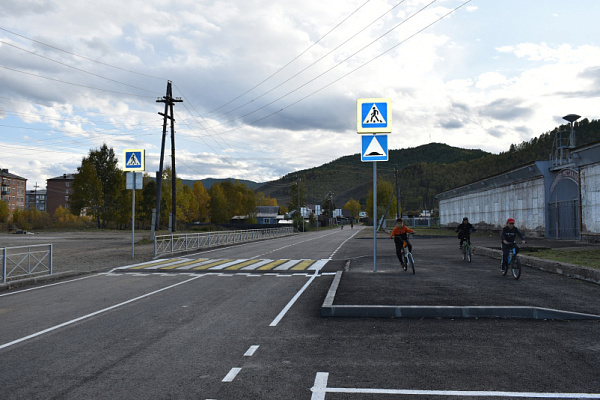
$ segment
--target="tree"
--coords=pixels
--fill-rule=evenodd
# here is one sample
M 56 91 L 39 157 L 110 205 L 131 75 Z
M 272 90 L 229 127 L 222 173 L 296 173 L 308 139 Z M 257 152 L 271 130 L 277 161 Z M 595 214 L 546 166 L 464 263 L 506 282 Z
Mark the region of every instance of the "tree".
M 183 185 L 182 192 L 177 194 L 177 203 L 178 211 L 177 216 L 179 220 L 185 223 L 190 223 L 198 220 L 199 211 L 198 202 L 190 187 L 186 185 Z
M 219 183 L 214 183 L 209 192 L 210 198 L 210 221 L 215 224 L 222 223 L 227 223 L 229 220 L 227 214 L 227 199 L 224 191 Z
M 360 207 L 361 209 L 359 202 L 351 198 L 343 207 L 343 209 L 348 210 L 349 210 L 353 219 L 357 220 L 359 219 Z
M 206 190 L 201 181 L 196 181 L 193 185 L 192 190 L 193 194 L 196 199 L 197 205 L 198 206 L 197 221 L 202 222 L 208 222 L 210 217 L 210 196 L 208 191 Z
M 304 182 L 300 182 L 297 180 L 291 183 L 289 189 L 290 203 L 289 201 L 288 208 L 290 210 L 295 210 L 300 216 L 300 208 L 305 205 L 306 201 L 305 196 L 306 198 L 306 190 Z
M 84 208 L 90 206 L 90 212 L 96 217 L 98 227 L 105 227 L 110 221 L 115 219 L 119 210 L 119 198 L 125 185 L 125 181 L 122 172 L 118 167 L 118 161 L 112 148 L 107 148 L 109 147 L 105 144 L 99 149 L 90 150 L 89 156 L 82 160 L 82 164 L 74 178 L 73 189 L 73 196 L 75 196 L 77 208 L 72 209 L 77 215 Z M 91 185 L 87 185 L 86 176 L 92 179 Z M 98 179 L 100 183 L 100 191 L 98 188 Z M 95 171 L 95 179 L 91 170 Z M 85 190 L 93 190 L 91 194 Z
M 147 175 L 144 175 L 144 186 L 141 192 L 141 198 L 138 202 L 137 192 L 136 195 L 136 219 L 142 223 L 142 228 L 146 227 L 145 226 L 146 222 L 151 224 L 152 218 L 152 211 L 156 205 L 156 182 Z
M 390 198 L 394 192 L 394 186 L 389 182 L 380 180 L 377 184 L 377 219 L 381 218 L 384 214 L 388 205 Z M 373 219 L 373 191 L 372 188 L 369 192 L 367 199 L 367 213 L 369 218 Z M 395 196 L 390 206 L 390 210 L 396 210 L 396 201 Z
M 9 210 L 8 203 L 5 201 L 0 201 L 0 222 L 5 223 L 3 222 L 7 222 L 9 215 Z
M 97 222 L 97 227 L 100 228 L 104 201 L 102 183 L 97 174 L 96 169 L 92 161 L 88 158 L 84 158 L 80 167 L 78 167 L 78 172 L 74 176 L 73 187 L 73 192 L 70 198 L 70 209 L 72 214 L 79 215 L 85 210 L 85 214 L 93 217 Z

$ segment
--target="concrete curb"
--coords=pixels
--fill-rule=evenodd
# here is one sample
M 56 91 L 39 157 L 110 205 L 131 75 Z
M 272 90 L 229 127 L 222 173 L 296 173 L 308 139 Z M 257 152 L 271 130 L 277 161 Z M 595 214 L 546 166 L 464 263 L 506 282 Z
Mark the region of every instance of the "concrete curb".
M 600 284 L 600 269 L 597 269 L 583 266 L 527 256 L 523 255 L 519 255 L 523 265 L 540 270 L 562 275 L 572 278 L 578 279 Z M 481 255 L 500 260 L 502 256 L 501 250 L 492 249 L 484 247 L 480 247 L 474 246 L 473 250 L 474 254 Z
M 600 315 L 580 313 L 538 307 L 520 306 L 411 306 L 353 305 L 334 305 L 335 296 L 344 272 L 338 271 L 335 276 L 321 308 L 321 317 L 357 317 L 380 318 L 438 318 L 461 319 L 493 318 L 514 319 L 557 320 L 600 320 Z

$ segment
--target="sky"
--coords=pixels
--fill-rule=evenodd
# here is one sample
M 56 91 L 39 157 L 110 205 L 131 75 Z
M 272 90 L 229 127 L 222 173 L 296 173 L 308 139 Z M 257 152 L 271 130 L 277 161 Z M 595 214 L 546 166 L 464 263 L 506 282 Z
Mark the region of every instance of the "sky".
M 145 149 L 147 174 L 159 170 L 164 104 L 156 101 L 166 96 L 167 82 L 172 81 L 173 97 L 183 101 L 174 104 L 176 173 L 181 179 L 233 178 L 265 182 L 355 153 L 360 163 L 361 137 L 356 131 L 358 98 L 391 98 L 393 126 L 388 138 L 389 149 L 409 148 L 433 142 L 497 153 L 547 132 L 566 122 L 561 117 L 574 113 L 591 120 L 599 118 L 600 72 L 600 3 L 596 0 L 329 0 L 275 1 L 253 0 L 96 1 L 84 0 L 4 0 L 0 28 L 0 167 L 27 179 L 27 190 L 45 188 L 47 179 L 76 171 L 84 157 L 104 144 L 114 150 L 122 165 L 124 149 Z M 171 142 L 168 126 L 164 165 L 170 165 Z

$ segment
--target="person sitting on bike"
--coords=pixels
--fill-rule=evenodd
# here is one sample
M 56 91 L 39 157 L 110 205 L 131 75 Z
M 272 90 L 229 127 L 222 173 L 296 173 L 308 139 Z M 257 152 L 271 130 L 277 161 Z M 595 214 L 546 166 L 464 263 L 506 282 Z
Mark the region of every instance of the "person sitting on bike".
M 515 242 L 516 236 L 519 236 L 522 242 L 522 243 L 526 243 L 525 239 L 523 235 L 518 229 L 515 225 L 515 221 L 512 217 L 507 220 L 507 225 L 503 229 L 501 233 L 502 249 L 502 261 L 501 268 L 503 272 L 508 266 L 508 254 L 511 249 L 515 248 L 518 254 L 519 248 Z
M 414 233 L 414 231 L 405 226 L 401 217 L 396 220 L 396 225 L 390 234 L 390 238 L 394 239 L 397 257 L 405 270 L 407 266 L 403 264 L 402 254 L 403 244 L 405 241 L 410 252 L 412 250 L 412 246 L 408 239 L 408 233 Z
M 471 232 L 475 230 L 475 229 L 472 224 L 470 224 L 467 217 L 464 217 L 462 223 L 458 225 L 456 229 L 455 228 L 455 232 L 458 232 L 458 237 L 460 240 L 459 248 L 462 249 L 462 246 L 465 239 L 469 240 L 470 242 L 470 236 Z

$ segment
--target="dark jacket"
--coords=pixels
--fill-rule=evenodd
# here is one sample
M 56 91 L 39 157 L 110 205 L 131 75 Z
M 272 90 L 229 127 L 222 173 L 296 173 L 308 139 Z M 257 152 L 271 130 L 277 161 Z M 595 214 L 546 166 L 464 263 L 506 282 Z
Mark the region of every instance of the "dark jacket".
M 521 240 L 525 240 L 525 239 L 522 233 L 516 227 L 510 228 L 507 226 L 505 226 L 502 231 L 501 234 L 501 238 L 502 242 L 506 241 L 510 243 L 514 243 L 516 236 L 520 236 Z

